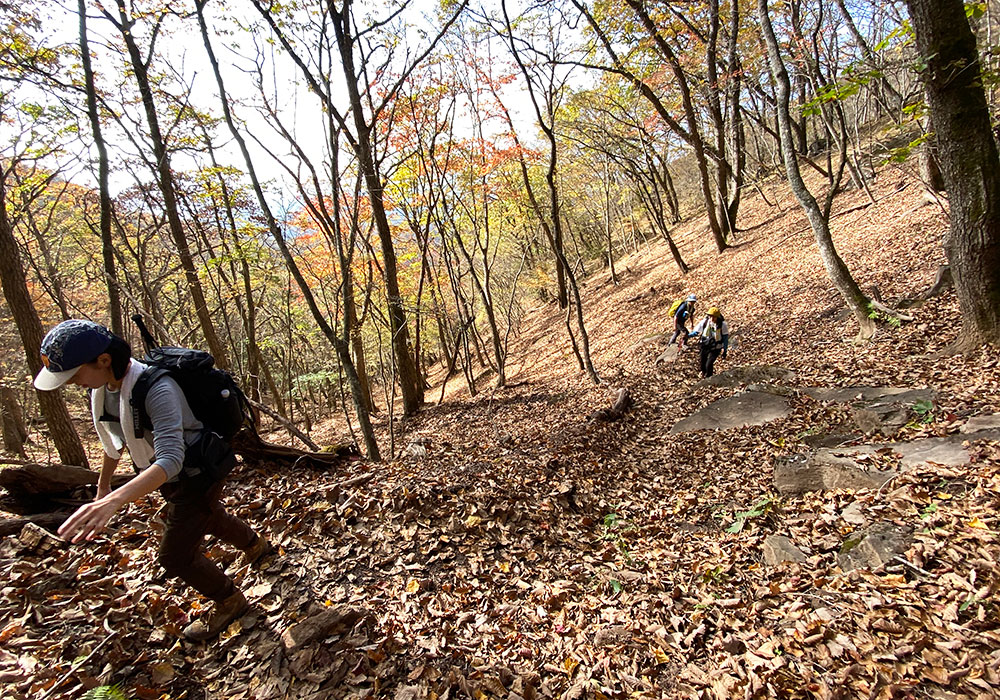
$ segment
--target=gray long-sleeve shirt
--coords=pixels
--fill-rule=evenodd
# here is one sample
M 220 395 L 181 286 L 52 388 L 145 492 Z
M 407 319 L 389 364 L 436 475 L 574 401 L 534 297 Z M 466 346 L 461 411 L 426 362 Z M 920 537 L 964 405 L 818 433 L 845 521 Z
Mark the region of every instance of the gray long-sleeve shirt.
M 166 473 L 169 481 L 176 481 L 183 465 L 186 447 L 197 441 L 204 426 L 194 415 L 181 389 L 171 377 L 163 377 L 151 387 L 146 398 L 145 407 L 153 425 L 152 437 L 147 429 L 144 437 L 148 442 L 151 436 L 155 456 L 154 460 Z M 104 412 L 115 418 L 119 418 L 120 393 L 106 390 Z M 106 422 L 109 431 L 125 442 L 120 422 Z

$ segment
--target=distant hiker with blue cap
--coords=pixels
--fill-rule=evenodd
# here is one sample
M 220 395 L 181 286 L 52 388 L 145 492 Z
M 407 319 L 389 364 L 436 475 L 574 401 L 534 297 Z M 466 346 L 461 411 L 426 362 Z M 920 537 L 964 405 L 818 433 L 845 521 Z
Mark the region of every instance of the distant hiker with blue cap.
M 42 369 L 33 382 L 39 390 L 55 390 L 68 383 L 89 389 L 94 423 L 104 451 L 95 500 L 78 508 L 59 528 L 59 534 L 74 544 L 97 536 L 121 507 L 159 489 L 168 506 L 158 559 L 169 575 L 178 577 L 214 603 L 212 614 L 185 627 L 183 634 L 194 642 L 213 638 L 246 612 L 248 603 L 231 578 L 205 556 L 200 545 L 207 534 L 244 551 L 244 563 L 254 565 L 273 552 L 271 545 L 241 520 L 227 513 L 219 502 L 225 480 L 212 481 L 206 477 L 188 476 L 191 457 L 206 452 L 193 449 L 212 436 L 194 415 L 182 390 L 172 378 L 165 377 L 150 386 L 142 407 L 152 423 L 152 432 L 137 426 L 140 408 L 132 404 L 133 390 L 148 366 L 132 358 L 130 345 L 101 325 L 87 320 L 65 320 L 45 335 L 41 348 Z M 128 449 L 137 475 L 113 491 L 110 482 L 124 448 Z
M 695 312 L 696 295 L 692 293 L 684 300 L 679 303 L 674 304 L 671 311 L 674 321 L 674 331 L 668 342 L 668 347 L 677 341 L 679 350 L 683 350 L 685 341 L 688 335 L 687 325 L 687 321 L 693 317 Z

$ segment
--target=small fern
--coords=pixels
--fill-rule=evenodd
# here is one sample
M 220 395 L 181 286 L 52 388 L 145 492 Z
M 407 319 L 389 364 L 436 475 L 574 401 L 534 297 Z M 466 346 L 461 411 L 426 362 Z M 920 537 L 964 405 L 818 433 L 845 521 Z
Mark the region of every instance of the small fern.
M 83 696 L 83 700 L 131 700 L 118 684 L 112 685 L 98 686 L 87 691 Z

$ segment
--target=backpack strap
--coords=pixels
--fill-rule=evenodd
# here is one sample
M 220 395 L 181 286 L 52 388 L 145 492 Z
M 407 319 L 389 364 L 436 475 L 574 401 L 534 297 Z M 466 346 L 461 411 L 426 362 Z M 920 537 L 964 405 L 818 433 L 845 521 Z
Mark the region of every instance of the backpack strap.
M 170 371 L 160 367 L 149 367 L 140 374 L 139 378 L 135 381 L 129 401 L 131 407 L 135 434 L 136 438 L 143 439 L 145 429 L 152 430 L 153 426 L 151 419 L 146 410 L 145 404 L 149 392 L 154 385 L 165 376 L 169 376 Z

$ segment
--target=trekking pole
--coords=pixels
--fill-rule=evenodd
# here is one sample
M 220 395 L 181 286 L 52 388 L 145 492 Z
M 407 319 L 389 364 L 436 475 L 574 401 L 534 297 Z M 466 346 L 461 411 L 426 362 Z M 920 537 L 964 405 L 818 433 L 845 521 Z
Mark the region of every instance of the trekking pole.
M 138 313 L 131 315 L 131 318 L 136 324 L 140 332 L 141 337 L 146 350 L 148 352 L 159 346 L 155 339 L 149 331 L 144 322 L 142 315 Z

